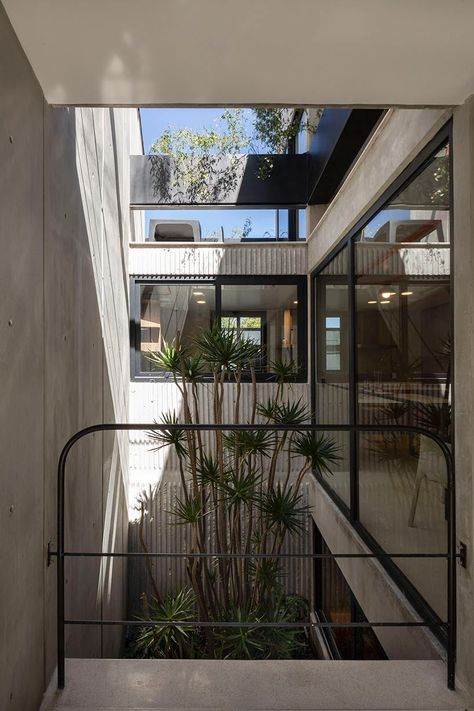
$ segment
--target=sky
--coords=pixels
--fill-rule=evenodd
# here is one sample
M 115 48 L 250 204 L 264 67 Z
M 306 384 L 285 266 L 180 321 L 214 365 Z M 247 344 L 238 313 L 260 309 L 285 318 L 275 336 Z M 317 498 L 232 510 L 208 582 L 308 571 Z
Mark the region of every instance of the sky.
M 149 219 L 196 219 L 200 221 L 203 236 L 219 232 L 222 225 L 225 236 L 231 236 L 234 229 L 242 228 L 246 218 L 251 218 L 251 228 L 250 237 L 275 236 L 275 210 L 167 210 L 145 211 L 145 231 L 148 235 Z M 168 127 L 174 129 L 186 127 L 194 130 L 212 127 L 222 114 L 224 109 L 220 108 L 204 109 L 154 109 L 140 108 L 145 153 L 149 153 L 151 147 L 156 138 Z

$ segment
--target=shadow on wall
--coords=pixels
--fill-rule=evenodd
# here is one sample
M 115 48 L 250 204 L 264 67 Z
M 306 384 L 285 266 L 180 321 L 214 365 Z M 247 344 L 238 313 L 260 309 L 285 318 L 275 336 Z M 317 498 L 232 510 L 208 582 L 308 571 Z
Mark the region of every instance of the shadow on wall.
M 72 434 L 83 427 L 100 422 L 126 419 L 128 374 L 128 322 L 123 241 L 117 240 L 117 234 L 124 231 L 120 188 L 112 184 L 120 179 L 118 151 L 124 150 L 124 132 L 118 137 L 113 112 L 102 109 L 47 109 L 45 110 L 47 155 L 45 195 L 45 295 L 47 368 L 45 398 L 46 485 L 45 540 L 55 540 L 55 472 L 61 447 Z M 124 484 L 127 463 L 126 438 L 107 433 L 94 435 L 75 445 L 68 462 L 66 482 L 66 549 L 72 551 L 126 550 L 126 508 Z M 66 562 L 66 615 L 73 618 L 94 619 L 122 616 L 125 605 L 123 561 L 73 558 Z M 67 656 L 93 657 L 117 655 L 121 650 L 121 629 L 73 626 L 67 629 Z M 55 588 L 55 569 L 53 565 L 46 572 L 46 623 L 49 630 L 54 629 L 56 611 Z M 52 633 L 47 636 L 46 680 L 55 666 L 55 639 Z

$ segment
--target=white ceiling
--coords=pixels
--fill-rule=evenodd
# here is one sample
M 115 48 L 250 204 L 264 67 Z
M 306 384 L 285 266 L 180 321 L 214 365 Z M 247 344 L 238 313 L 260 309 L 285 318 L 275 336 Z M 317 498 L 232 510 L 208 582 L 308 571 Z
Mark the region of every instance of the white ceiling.
M 293 104 L 302 105 L 447 105 L 462 103 L 474 90 L 474 0 L 3 0 L 4 6 L 50 104 L 171 105 Z

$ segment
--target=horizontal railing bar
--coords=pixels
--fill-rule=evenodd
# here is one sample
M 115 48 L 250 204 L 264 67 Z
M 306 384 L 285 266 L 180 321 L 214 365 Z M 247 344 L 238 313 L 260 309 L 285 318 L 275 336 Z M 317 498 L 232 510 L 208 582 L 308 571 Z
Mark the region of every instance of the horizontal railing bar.
M 233 431 L 253 431 L 257 430 L 278 431 L 292 430 L 297 431 L 308 431 L 313 430 L 322 431 L 400 432 L 419 433 L 436 440 L 440 437 L 435 433 L 415 425 L 360 425 L 324 423 L 282 424 L 261 423 L 249 424 L 241 423 L 237 424 L 229 423 L 216 424 L 206 423 L 155 423 L 104 423 L 85 428 L 77 433 L 72 439 L 77 439 L 81 436 L 98 431 L 184 431 Z
M 48 550 L 48 563 L 51 557 L 57 557 L 57 616 L 58 688 L 63 690 L 65 682 L 65 624 L 78 625 L 112 625 L 149 626 L 158 624 L 162 626 L 255 628 L 260 626 L 277 627 L 293 626 L 297 628 L 340 627 L 395 627 L 424 627 L 435 630 L 441 628 L 446 630 L 447 636 L 448 687 L 453 690 L 455 685 L 456 579 L 456 561 L 462 554 L 456 555 L 455 506 L 454 499 L 454 468 L 453 455 L 447 442 L 437 434 L 423 427 L 408 425 L 313 424 L 238 424 L 142 423 L 100 423 L 86 427 L 72 435 L 62 448 L 57 467 L 57 542 L 58 550 L 54 552 Z M 334 558 L 369 558 L 381 560 L 385 558 L 446 558 L 448 562 L 447 597 L 448 623 L 441 622 L 333 623 L 249 623 L 183 622 L 107 620 L 65 620 L 65 558 L 70 556 L 99 557 L 132 557 L 127 553 L 64 553 L 65 529 L 65 499 L 66 461 L 73 446 L 84 437 L 102 432 L 145 432 L 149 437 L 150 432 L 235 432 L 248 431 L 286 432 L 315 432 L 321 433 L 338 432 L 375 434 L 380 433 L 404 433 L 423 436 L 436 442 L 445 459 L 448 497 L 447 518 L 448 554 L 442 554 L 331 554 L 326 557 Z M 168 557 L 196 558 L 204 554 L 186 553 Z M 204 557 L 216 558 L 216 554 L 208 554 Z M 325 557 L 311 554 L 307 558 Z M 157 558 L 167 557 L 163 554 L 156 554 Z M 248 556 L 255 559 L 260 556 Z M 267 554 L 271 558 L 278 557 Z
M 251 554 L 229 553 L 194 553 L 189 552 L 177 553 L 113 552 L 109 553 L 101 552 L 64 552 L 63 557 L 110 557 L 161 558 L 208 558 L 239 559 L 273 559 L 277 558 L 302 559 L 359 558 L 440 558 L 447 559 L 450 557 L 448 553 L 387 553 L 383 552 L 377 553 L 320 553 L 316 554 L 308 553 L 281 553 Z M 50 551 L 49 556 L 58 556 L 58 551 Z M 463 555 L 459 553 L 454 557 L 459 558 Z
M 319 622 L 301 622 L 293 623 L 271 622 L 226 622 L 204 621 L 187 621 L 179 622 L 148 620 L 83 620 L 65 619 L 64 623 L 70 625 L 94 625 L 98 626 L 107 625 L 148 626 L 171 627 L 215 627 L 242 628 L 269 627 L 272 628 L 291 628 L 295 629 L 302 628 L 325 627 L 344 628 L 349 627 L 360 628 L 383 627 L 448 627 L 448 623 L 444 622 L 432 622 L 428 623 L 424 622 L 363 622 L 341 623 Z

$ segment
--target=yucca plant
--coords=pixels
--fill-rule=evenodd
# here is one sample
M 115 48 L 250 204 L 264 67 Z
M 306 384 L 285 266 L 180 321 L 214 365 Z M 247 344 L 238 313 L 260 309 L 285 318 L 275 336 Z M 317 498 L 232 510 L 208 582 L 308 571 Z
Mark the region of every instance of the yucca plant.
M 167 596 L 162 602 L 152 599 L 151 604 L 147 605 L 146 615 L 141 618 L 145 624 L 140 628 L 133 645 L 136 656 L 159 658 L 192 658 L 198 641 L 198 629 L 188 626 L 179 626 L 180 622 L 191 622 L 195 617 L 196 602 L 194 592 L 190 589 L 186 588 Z M 163 623 L 159 625 L 146 625 L 147 621 Z
M 199 424 L 199 377 L 204 372 L 211 375 L 210 394 L 214 423 L 223 425 L 225 388 L 232 388 L 233 423 L 248 426 L 246 430 L 217 431 L 205 437 L 195 431 L 156 430 L 149 433 L 157 448 L 172 447 L 179 462 L 183 493 L 173 505 L 175 523 L 188 527 L 190 544 L 187 554 L 187 571 L 200 619 L 217 623 L 215 627 L 203 628 L 200 638 L 202 656 L 236 658 L 286 658 L 295 654 L 303 638 L 301 630 L 261 627 L 260 622 L 291 621 L 295 616 L 282 591 L 283 568 L 279 556 L 288 538 L 302 536 L 306 531 L 309 510 L 301 487 L 305 476 L 312 468 L 327 475 L 339 460 L 338 448 L 332 438 L 310 432 L 299 432 L 298 427 L 312 421 L 307 403 L 285 392 L 285 382 L 296 376 L 296 364 L 277 361 L 272 364 L 276 384 L 273 397 L 259 403 L 257 396 L 256 373 L 265 356 L 262 348 L 236 332 L 216 326 L 199 334 L 192 346 L 166 345 L 162 352 L 150 356 L 160 367 L 169 369 L 182 396 L 184 424 Z M 250 401 L 245 410 L 242 406 L 242 375 L 250 376 Z M 255 627 L 219 628 L 219 622 L 228 620 L 255 623 Z M 278 431 L 263 431 L 252 428 L 257 421 L 278 426 Z M 174 412 L 162 417 L 163 425 L 180 424 Z M 264 555 L 255 559 L 242 556 Z

